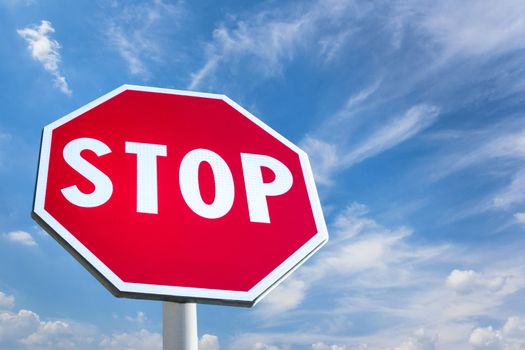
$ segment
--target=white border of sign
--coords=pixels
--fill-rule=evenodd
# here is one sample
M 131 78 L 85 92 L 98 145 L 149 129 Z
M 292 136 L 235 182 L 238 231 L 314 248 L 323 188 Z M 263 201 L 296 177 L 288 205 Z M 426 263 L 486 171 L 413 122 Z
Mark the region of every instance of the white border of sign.
M 61 244 L 116 296 L 123 297 L 184 302 L 194 302 L 244 306 L 253 306 L 264 296 L 274 288 L 328 241 L 328 234 L 308 156 L 305 152 L 233 101 L 224 95 L 130 85 L 123 85 L 118 88 L 48 125 L 43 130 L 39 164 L 34 202 L 33 218 Z M 129 283 L 122 280 L 79 241 L 63 226 L 45 210 L 44 206 L 52 135 L 53 130 L 126 90 L 130 90 L 218 99 L 224 101 L 299 155 L 302 170 L 305 176 L 306 186 L 318 232 L 306 243 L 268 275 L 247 292 L 235 291 Z

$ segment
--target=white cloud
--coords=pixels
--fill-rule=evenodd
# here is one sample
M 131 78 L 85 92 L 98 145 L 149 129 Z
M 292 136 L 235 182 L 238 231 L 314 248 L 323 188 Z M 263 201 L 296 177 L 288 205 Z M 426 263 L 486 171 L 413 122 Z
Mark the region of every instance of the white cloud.
M 500 314 L 503 306 L 507 303 L 508 297 L 523 289 L 525 281 L 519 259 L 512 258 L 508 260 L 498 257 L 504 261 L 495 263 L 491 261 L 488 268 L 483 273 L 470 270 L 453 270 L 446 279 L 446 283 L 439 285 L 437 281 L 432 281 L 432 285 L 413 295 L 403 309 L 397 310 L 395 314 L 432 325 L 445 341 L 451 342 L 450 328 L 466 327 L 474 318 L 485 317 L 495 317 Z M 492 259 L 497 257 L 489 257 L 485 250 L 483 259 Z M 429 314 L 433 314 L 432 319 L 428 319 Z M 509 253 L 502 251 L 503 256 Z M 474 255 L 470 254 L 469 259 Z
M 17 312 L 0 311 L 0 348 L 14 350 L 55 350 L 59 349 L 68 350 L 74 349 L 81 350 L 99 349 L 112 350 L 147 350 L 162 349 L 162 338 L 161 334 L 143 329 L 132 332 L 115 332 L 110 335 L 106 335 L 98 330 L 95 326 L 62 319 L 44 320 L 35 312 L 28 310 L 21 310 Z M 200 339 L 201 350 L 218 350 L 218 338 L 211 335 L 205 335 Z M 13 297 L 7 296 L 9 307 L 15 302 Z M 0 297 L 0 302 L 6 295 L 2 293 Z
M 275 289 L 264 298 L 262 312 L 268 315 L 276 315 L 295 308 L 303 302 L 308 287 L 304 281 L 291 277 L 290 277 L 284 281 Z
M 254 344 L 254 346 L 250 349 L 253 350 L 280 350 L 280 348 L 274 345 L 270 345 L 260 342 L 258 342 Z
M 81 334 L 77 334 L 77 330 L 67 322 L 59 320 L 57 321 L 40 322 L 36 331 L 24 338 L 19 340 L 20 343 L 25 345 L 29 348 L 34 349 L 69 349 L 78 347 L 81 345 L 92 345 L 93 340 L 91 337 L 83 338 Z
M 346 346 L 332 345 L 328 345 L 322 342 L 318 342 L 314 344 L 312 344 L 312 350 L 349 350 Z
M 198 346 L 199 350 L 219 350 L 220 348 L 219 344 L 219 340 L 217 336 L 208 334 L 204 334 L 199 340 L 198 342 Z
M 525 319 L 517 316 L 513 316 L 508 318 L 502 329 L 502 333 L 504 334 L 506 338 L 515 339 L 520 339 L 525 342 Z
M 37 244 L 30 233 L 24 231 L 18 230 L 20 231 L 14 231 L 3 234 L 3 237 L 13 242 L 27 246 L 37 246 Z
M 514 214 L 514 218 L 517 223 L 521 225 L 525 226 L 525 212 L 518 212 Z
M 345 237 L 350 238 L 362 231 L 368 225 L 373 226 L 375 223 L 370 219 L 366 219 L 366 215 L 369 214 L 369 210 L 367 206 L 361 203 L 353 202 L 343 210 L 336 216 L 332 223 L 333 231 L 338 235 L 342 235 Z
M 17 313 L 7 312 L 0 312 L 0 348 L 33 350 L 78 349 L 88 349 L 93 348 L 96 333 L 94 327 L 69 322 L 62 320 L 46 321 L 42 321 L 38 314 L 28 310 L 21 310 Z
M 503 349 L 502 339 L 502 335 L 500 331 L 494 330 L 491 326 L 484 328 L 476 328 L 472 333 L 469 338 L 469 343 L 476 349 L 481 349 L 494 350 Z
M 0 310 L 4 308 L 5 309 L 6 308 L 10 309 L 10 308 L 14 307 L 15 301 L 15 300 L 14 296 L 10 295 L 7 295 L 1 291 L 0 292 Z
M 463 291 L 468 291 L 472 289 L 475 285 L 479 278 L 477 273 L 472 270 L 463 270 L 465 271 L 454 269 L 447 278 L 446 282 L 447 286 L 448 286 L 456 290 Z
M 162 349 L 162 337 L 159 333 L 151 332 L 142 328 L 140 331 L 134 332 L 129 332 L 114 333 L 110 336 L 105 336 L 100 343 L 101 349 L 112 350 L 120 350 L 124 349 L 135 350 L 149 350 Z
M 496 292 L 504 288 L 510 276 L 495 276 L 491 277 L 482 275 L 472 270 L 462 270 L 454 269 L 447 278 L 446 282 L 447 286 L 461 293 L 468 293 L 480 289 L 487 289 Z
M 434 334 L 430 334 L 423 329 L 419 329 L 414 333 L 415 334 L 404 341 L 399 345 L 395 347 L 394 350 L 434 350 L 438 341 L 438 336 Z
M 507 319 L 501 329 L 494 329 L 492 326 L 475 328 L 472 332 L 469 338 L 469 342 L 473 347 L 475 349 L 498 350 L 522 350 L 525 346 L 525 319 L 521 317 L 513 316 Z
M 176 3 L 166 3 L 161 0 L 153 0 L 139 4 L 127 4 L 123 6 L 116 5 L 112 11 L 116 11 L 114 14 L 108 17 L 108 22 L 104 29 L 104 34 L 109 41 L 111 48 L 115 49 L 122 58 L 127 63 L 129 71 L 132 75 L 138 75 L 144 77 L 148 77 L 150 73 L 147 66 L 149 61 L 153 61 L 157 64 L 162 61 L 165 54 L 162 42 L 167 34 L 178 28 L 175 24 L 180 17 L 182 12 L 182 6 L 180 2 Z
M 136 323 L 140 325 L 143 325 L 148 319 L 143 311 L 138 311 L 136 316 L 135 317 L 129 316 L 125 316 L 125 320 Z
M 152 332 L 145 329 L 129 332 L 114 332 L 109 335 L 102 333 L 94 326 L 61 319 L 44 321 L 35 311 L 21 310 L 16 313 L 7 311 L 0 311 L 0 348 L 7 348 L 11 350 L 54 350 L 58 349 L 69 350 L 73 349 L 82 350 L 88 350 L 98 348 L 106 350 L 147 350 L 162 349 L 162 335 L 156 332 Z M 204 334 L 198 341 L 199 350 L 220 350 L 219 339 L 216 335 Z M 14 297 L 0 292 L 0 310 L 4 306 L 10 308 L 14 306 Z M 125 317 L 131 321 L 142 323 L 147 318 L 140 311 L 136 317 Z
M 439 341 L 438 335 L 421 328 L 403 339 L 399 334 L 399 329 L 393 334 L 386 335 L 377 333 L 368 337 L 364 337 L 356 335 L 352 336 L 332 336 L 313 332 L 277 333 L 266 333 L 256 334 L 250 333 L 242 335 L 236 338 L 231 349 L 274 350 L 295 348 L 294 345 L 302 345 L 297 348 L 310 348 L 313 350 L 433 350 L 437 348 Z M 315 338 L 323 340 L 313 341 Z
M 46 71 L 50 72 L 55 77 L 55 86 L 62 92 L 67 95 L 71 95 L 72 93 L 67 83 L 66 79 L 60 71 L 59 66 L 61 59 L 59 51 L 61 47 L 58 41 L 50 38 L 50 34 L 56 32 L 50 21 L 42 20 L 39 26 L 32 26 L 17 30 L 18 34 L 27 41 L 29 49 L 33 58 L 41 63 Z
M 17 313 L 5 312 L 0 312 L 0 343 L 15 343 L 19 340 L 23 339 L 37 331 L 40 324 L 40 319 L 38 315 L 33 312 L 26 310 L 21 310 Z

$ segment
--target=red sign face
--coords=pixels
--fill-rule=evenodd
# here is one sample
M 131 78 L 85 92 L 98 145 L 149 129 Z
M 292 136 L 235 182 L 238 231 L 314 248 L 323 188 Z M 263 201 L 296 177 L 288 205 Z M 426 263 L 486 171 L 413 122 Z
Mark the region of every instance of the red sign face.
M 308 159 L 304 152 L 227 97 L 218 95 L 124 85 L 44 128 L 33 216 L 44 227 L 117 296 L 180 301 L 192 301 L 251 306 L 328 240 L 328 235 Z

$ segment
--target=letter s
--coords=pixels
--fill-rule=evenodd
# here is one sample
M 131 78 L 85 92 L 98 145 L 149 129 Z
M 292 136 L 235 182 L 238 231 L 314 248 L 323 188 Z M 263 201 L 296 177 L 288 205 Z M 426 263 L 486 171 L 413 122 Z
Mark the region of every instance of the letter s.
M 88 180 L 95 186 L 95 190 L 91 193 L 84 193 L 80 191 L 76 185 L 71 186 L 60 190 L 64 196 L 68 201 L 77 206 L 90 208 L 99 206 L 107 202 L 111 196 L 113 191 L 113 186 L 110 178 L 83 158 L 81 156 L 82 150 L 89 150 L 100 156 L 111 153 L 111 149 L 107 145 L 100 141 L 92 138 L 79 138 L 69 142 L 64 148 L 63 152 L 63 156 L 68 165 L 69 165 Z

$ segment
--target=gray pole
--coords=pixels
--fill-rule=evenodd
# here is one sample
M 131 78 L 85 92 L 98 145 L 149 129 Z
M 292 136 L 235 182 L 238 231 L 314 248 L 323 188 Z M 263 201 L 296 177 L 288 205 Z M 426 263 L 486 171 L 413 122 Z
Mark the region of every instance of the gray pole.
M 197 320 L 196 303 L 183 303 L 163 302 L 163 350 L 198 350 Z

